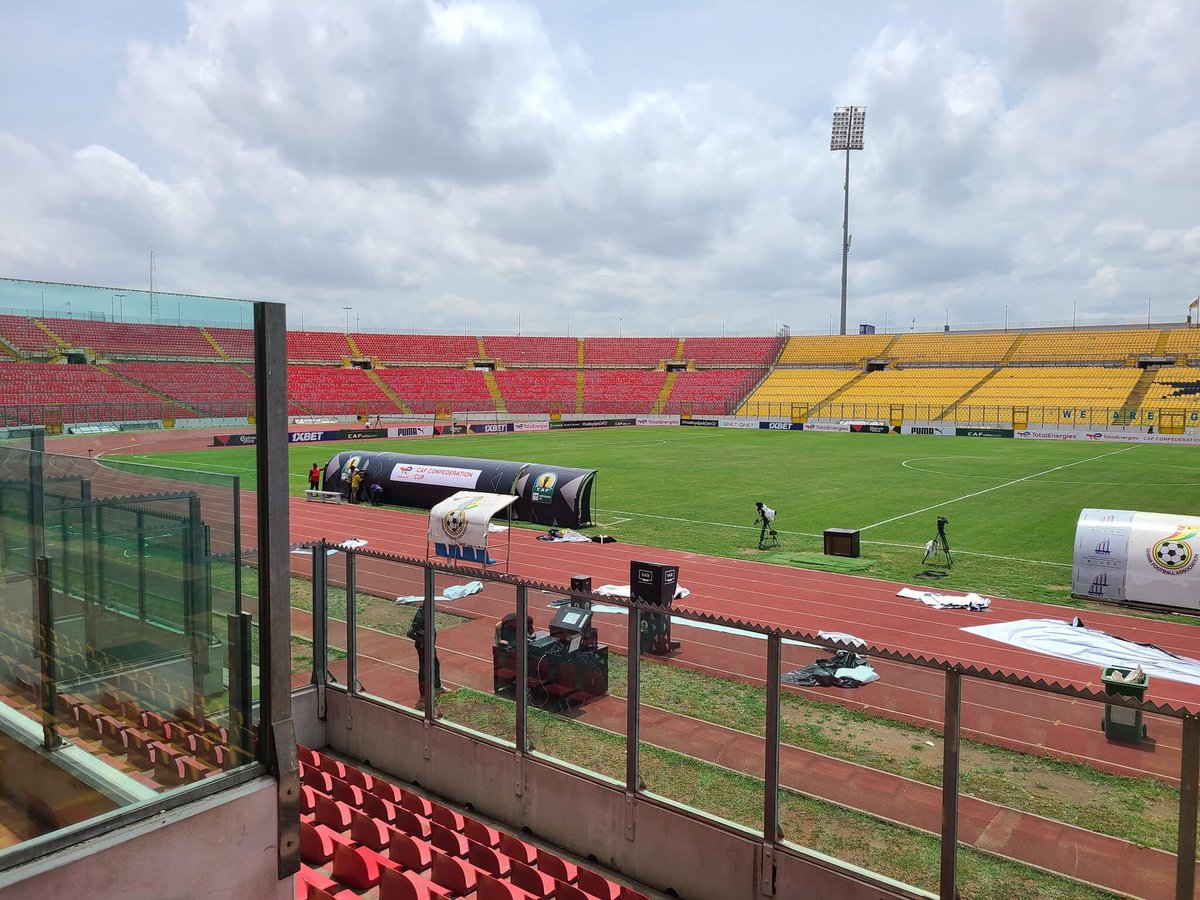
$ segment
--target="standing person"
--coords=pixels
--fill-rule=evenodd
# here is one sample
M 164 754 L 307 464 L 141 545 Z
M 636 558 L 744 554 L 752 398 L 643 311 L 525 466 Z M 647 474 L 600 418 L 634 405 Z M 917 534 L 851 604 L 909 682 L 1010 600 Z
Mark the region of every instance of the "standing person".
M 315 461 L 309 471 L 309 489 L 315 491 L 319 490 L 320 476 L 320 469 Z
M 350 496 L 351 494 L 350 503 L 359 503 L 361 500 L 361 493 L 363 476 L 361 470 L 354 470 L 351 477 Z
M 406 635 L 414 642 L 418 660 L 418 685 L 420 698 L 417 704 L 417 709 L 423 709 L 425 705 L 426 677 L 425 646 L 425 616 L 424 607 L 420 606 Z M 440 672 L 440 660 L 437 658 L 436 645 L 433 653 L 434 661 L 434 685 L 436 694 L 441 694 L 447 692 L 441 683 Z

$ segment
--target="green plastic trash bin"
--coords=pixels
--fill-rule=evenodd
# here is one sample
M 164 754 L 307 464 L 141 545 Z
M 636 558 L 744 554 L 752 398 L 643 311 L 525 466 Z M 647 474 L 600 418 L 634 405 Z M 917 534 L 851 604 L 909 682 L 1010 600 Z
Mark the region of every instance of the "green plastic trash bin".
M 1106 704 L 1104 718 L 1101 724 L 1102 729 L 1110 739 L 1137 743 L 1146 736 L 1147 730 L 1144 724 L 1142 711 L 1121 706 Z M 1141 681 L 1132 683 L 1121 680 L 1114 680 L 1113 675 L 1117 673 L 1125 677 L 1134 669 L 1118 667 L 1105 667 L 1102 671 L 1102 680 L 1106 694 L 1128 696 L 1139 701 L 1143 700 L 1150 680 L 1144 673 Z

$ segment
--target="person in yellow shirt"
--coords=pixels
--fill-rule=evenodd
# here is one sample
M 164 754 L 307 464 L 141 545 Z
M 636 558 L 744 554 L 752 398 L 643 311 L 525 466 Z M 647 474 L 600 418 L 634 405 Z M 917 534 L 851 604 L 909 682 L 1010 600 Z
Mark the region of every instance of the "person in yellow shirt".
M 362 477 L 362 471 L 355 469 L 351 475 L 350 490 L 350 503 L 359 503 L 361 499 Z

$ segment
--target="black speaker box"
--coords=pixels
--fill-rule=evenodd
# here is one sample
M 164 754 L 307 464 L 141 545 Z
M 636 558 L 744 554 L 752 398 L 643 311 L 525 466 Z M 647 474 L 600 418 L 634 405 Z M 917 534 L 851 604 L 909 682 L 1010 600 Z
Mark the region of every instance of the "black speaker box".
M 678 579 L 678 566 L 634 561 L 630 562 L 630 585 L 632 598 L 647 603 L 653 603 L 668 607 L 672 606 Z

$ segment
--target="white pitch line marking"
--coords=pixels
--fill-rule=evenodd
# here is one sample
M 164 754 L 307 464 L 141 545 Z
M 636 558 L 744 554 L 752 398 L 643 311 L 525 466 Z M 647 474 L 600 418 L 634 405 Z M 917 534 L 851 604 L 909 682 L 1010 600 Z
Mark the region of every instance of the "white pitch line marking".
M 1127 447 L 1057 466 L 1000 484 L 945 501 L 917 510 L 895 516 L 872 524 L 860 527 L 860 531 L 877 527 L 912 516 L 922 514 L 967 499 L 973 498 L 1048 474 L 1078 465 L 1135 449 L 1136 445 Z

